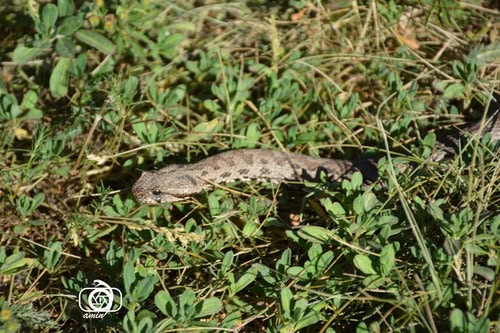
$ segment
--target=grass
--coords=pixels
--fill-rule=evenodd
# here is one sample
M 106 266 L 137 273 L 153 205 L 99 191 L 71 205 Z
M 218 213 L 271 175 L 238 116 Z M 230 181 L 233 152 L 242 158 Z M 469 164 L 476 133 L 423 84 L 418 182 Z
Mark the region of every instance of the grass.
M 498 89 L 499 67 L 498 13 L 494 2 L 416 1 L 255 2 L 81 1 L 61 0 L 53 3 L 29 1 L 0 4 L 2 79 L 0 86 L 0 331 L 175 332 L 179 331 L 292 332 L 496 332 L 499 328 L 499 165 L 498 143 L 470 138 L 459 155 L 439 164 L 428 161 L 435 141 L 434 129 L 447 129 L 470 118 L 481 118 Z M 298 184 L 234 183 L 205 192 L 186 202 L 145 207 L 135 201 L 129 189 L 142 172 L 174 163 L 189 163 L 224 150 L 254 147 L 288 151 L 315 156 L 351 159 L 379 156 L 380 181 L 366 186 L 359 174 L 337 186 L 327 182 Z M 123 308 L 102 318 L 87 318 L 78 303 L 79 292 L 98 279 L 123 292 Z M 398 165 L 412 162 L 404 172 Z

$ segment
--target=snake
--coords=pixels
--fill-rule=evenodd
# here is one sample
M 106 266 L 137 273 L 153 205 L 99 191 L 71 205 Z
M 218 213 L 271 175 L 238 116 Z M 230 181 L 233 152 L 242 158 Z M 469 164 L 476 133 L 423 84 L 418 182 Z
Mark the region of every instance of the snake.
M 313 181 L 318 180 L 321 172 L 325 172 L 329 180 L 336 183 L 346 179 L 350 179 L 355 172 L 360 172 L 366 180 L 373 181 L 378 178 L 377 166 L 378 160 L 369 158 L 356 161 L 315 157 L 287 152 L 262 149 L 237 149 L 223 152 L 206 158 L 191 164 L 171 164 L 157 170 L 143 172 L 132 188 L 132 192 L 137 200 L 141 203 L 150 205 L 182 201 L 191 198 L 202 191 L 221 184 L 237 181 L 247 182 L 251 181 L 276 183 L 284 181 Z M 460 149 L 461 143 L 465 137 L 471 135 L 481 137 L 489 131 L 493 140 L 500 140 L 500 119 L 498 110 L 494 116 L 484 121 L 477 121 L 437 139 L 434 151 L 429 158 L 434 162 L 439 162 L 451 153 L 456 154 Z

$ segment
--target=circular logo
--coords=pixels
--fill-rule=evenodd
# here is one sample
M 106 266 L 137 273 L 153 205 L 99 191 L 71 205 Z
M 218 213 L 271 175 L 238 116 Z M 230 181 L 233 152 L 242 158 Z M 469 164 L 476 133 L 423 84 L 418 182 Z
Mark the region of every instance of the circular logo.
M 113 291 L 111 287 L 102 280 L 96 280 L 93 282 L 94 286 L 93 290 L 89 293 L 87 302 L 89 307 L 96 312 L 108 312 L 111 310 L 113 303 Z

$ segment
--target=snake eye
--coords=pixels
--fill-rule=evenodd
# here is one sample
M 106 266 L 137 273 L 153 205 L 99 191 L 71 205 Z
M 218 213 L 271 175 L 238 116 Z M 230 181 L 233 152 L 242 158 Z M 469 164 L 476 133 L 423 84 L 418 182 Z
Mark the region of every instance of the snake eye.
M 153 195 L 158 196 L 162 194 L 163 193 L 159 190 L 153 190 L 152 193 Z

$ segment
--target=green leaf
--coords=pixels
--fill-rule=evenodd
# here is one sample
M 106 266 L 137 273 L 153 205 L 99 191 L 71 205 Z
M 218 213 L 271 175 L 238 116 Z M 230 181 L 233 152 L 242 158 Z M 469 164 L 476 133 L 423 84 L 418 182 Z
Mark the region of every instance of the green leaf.
M 152 332 L 153 324 L 153 322 L 151 318 L 149 317 L 145 317 L 141 319 L 137 328 L 137 332 L 140 333 L 147 333 Z
M 0 267 L 0 276 L 4 276 L 16 274 L 28 268 L 30 264 L 30 259 L 24 258 L 25 253 L 21 251 L 13 254 L 7 257 Z
M 57 3 L 58 11 L 60 16 L 62 17 L 72 15 L 74 11 L 75 6 L 73 0 L 58 0 Z
M 179 300 L 179 315 L 181 319 L 190 319 L 196 315 L 195 311 L 196 309 L 194 305 L 194 303 L 196 296 L 193 290 L 191 289 L 187 289 L 180 295 Z
M 382 250 L 380 256 L 380 270 L 382 274 L 386 275 L 390 273 L 391 272 L 394 265 L 395 259 L 395 252 L 393 244 L 387 244 Z
M 356 329 L 356 333 L 371 333 L 370 329 L 369 329 L 367 324 L 365 322 L 361 322 L 357 327 Z
M 125 207 L 124 203 L 119 195 L 114 195 L 112 201 L 115 207 L 117 212 L 121 215 L 126 215 L 125 212 Z
M 224 319 L 220 322 L 219 327 L 236 327 L 240 325 L 244 320 L 241 312 L 239 311 L 236 311 L 232 312 L 228 312 Z
M 289 288 L 282 288 L 280 291 L 280 299 L 284 317 L 289 320 L 292 319 L 292 310 L 293 294 Z
M 430 215 L 438 221 L 440 221 L 446 223 L 446 220 L 444 216 L 444 213 L 440 206 L 436 203 L 431 201 L 428 206 L 428 210 Z
M 123 85 L 120 90 L 121 90 L 120 93 L 124 96 L 130 97 L 132 99 L 136 92 L 139 85 L 139 79 L 135 76 L 132 75 L 127 79 Z
M 360 189 L 363 183 L 363 177 L 361 173 L 360 172 L 356 172 L 352 175 L 351 179 L 351 183 L 354 190 L 356 190 Z
M 398 223 L 398 218 L 394 216 L 390 215 L 383 215 L 385 216 L 380 216 L 377 225 L 383 226 L 381 225 L 394 225 Z
M 332 202 L 330 198 L 326 198 L 328 199 L 325 199 L 324 206 L 327 211 L 332 217 L 345 216 L 346 212 L 342 206 L 339 202 Z
M 485 315 L 477 320 L 474 326 L 475 332 L 480 333 L 488 333 L 491 325 L 490 326 L 490 321 L 486 313 Z
M 123 278 L 125 290 L 127 294 L 130 294 L 132 290 L 132 285 L 136 279 L 134 265 L 131 261 L 127 261 L 124 265 L 122 275 L 123 273 Z
M 473 267 L 473 273 L 479 275 L 489 281 L 494 281 L 495 279 L 495 271 L 489 268 L 484 266 L 479 266 L 477 265 Z
M 41 55 L 45 52 L 44 49 L 40 48 L 30 48 L 23 45 L 19 45 L 14 51 L 12 55 L 12 59 L 15 63 L 20 64 L 25 64 L 35 58 Z
M 229 272 L 232 266 L 234 258 L 234 253 L 231 251 L 229 251 L 225 253 L 221 266 L 219 274 L 224 275 L 228 272 Z
M 176 47 L 180 44 L 179 43 L 186 37 L 182 34 L 178 33 L 174 33 L 174 34 L 169 35 L 166 37 L 161 39 L 160 43 L 160 47 L 162 51 L 166 51 Z
M 43 116 L 43 111 L 37 108 L 31 108 L 33 109 L 29 109 L 22 117 L 23 120 L 32 120 L 41 119 Z
M 373 267 L 371 259 L 367 256 L 365 255 L 359 254 L 354 257 L 354 265 L 361 271 L 365 274 L 376 274 L 376 272 Z
M 160 50 L 163 56 L 170 59 L 174 58 L 178 53 L 176 49 L 177 46 L 181 43 L 184 38 L 184 34 L 172 34 L 159 42 Z
M 124 316 L 123 322 L 124 332 L 129 333 L 136 333 L 137 331 L 137 327 L 136 323 L 135 314 L 133 311 L 128 311 L 125 317 Z
M 294 302 L 293 316 L 293 320 L 296 322 L 300 321 L 308 308 L 308 304 L 307 300 L 303 298 L 300 298 Z M 296 325 L 294 328 L 297 329 Z
M 303 228 L 299 229 L 297 233 L 299 237 L 300 237 L 311 242 L 316 243 L 323 244 L 330 241 L 331 239 L 330 231 L 327 229 L 321 227 L 315 226 L 304 226 Z
M 370 212 L 376 205 L 378 201 L 377 198 L 374 193 L 370 192 L 366 192 L 362 195 L 363 201 L 363 208 L 364 212 Z
M 244 226 L 242 232 L 245 237 L 249 238 L 257 236 L 262 233 L 262 232 L 261 228 L 259 224 L 253 221 L 248 221 Z
M 323 253 L 323 249 L 321 245 L 316 243 L 312 245 L 307 252 L 308 256 L 308 258 L 312 261 L 318 260 L 318 259 L 321 255 Z
M 133 56 L 142 60 L 145 60 L 146 56 L 146 53 L 142 45 L 135 40 L 137 39 L 129 39 L 127 42 L 128 46 L 127 48 L 129 52 L 131 52 Z M 121 48 L 118 50 L 122 51 L 126 48 Z
M 463 97 L 463 93 L 465 92 L 465 88 L 462 84 L 458 83 L 455 83 L 450 85 L 444 90 L 443 97 L 447 99 L 450 99 L 459 97 Z
M 75 62 L 73 67 L 72 65 L 72 75 L 79 79 L 83 78 L 87 64 L 87 59 L 86 55 L 84 53 L 80 54 L 79 54 Z
M 58 27 L 57 29 L 57 33 L 61 35 L 68 36 L 76 32 L 81 27 L 83 23 L 83 19 L 79 16 L 71 16 L 65 18 Z
M 235 294 L 240 291 L 247 287 L 249 285 L 255 280 L 257 275 L 257 271 L 255 268 L 251 267 L 248 271 L 241 276 L 235 283 L 230 284 L 229 291 L 230 289 L 231 294 Z
M 304 276 L 304 267 L 300 266 L 293 266 L 286 269 L 286 274 L 291 277 L 296 278 L 301 278 L 301 276 Z M 306 279 L 308 279 L 307 277 Z
M 454 256 L 458 254 L 462 246 L 462 242 L 458 239 L 451 238 L 447 237 L 444 241 L 443 247 L 446 253 L 450 256 Z
M 434 133 L 428 133 L 425 137 L 423 141 L 424 146 L 429 147 L 427 148 L 432 148 L 435 146 L 436 140 L 436 134 Z
M 109 55 L 113 54 L 115 51 L 115 45 L 108 39 L 99 33 L 94 31 L 86 30 L 79 30 L 75 33 L 75 37 L 82 42 L 92 47 L 93 47 L 102 52 Z
M 157 277 L 153 275 L 149 275 L 138 282 L 136 286 L 134 286 L 132 293 L 133 298 L 138 302 L 142 302 L 146 300 L 153 291 L 156 283 L 159 279 Z
M 282 253 L 280 258 L 277 262 L 276 265 L 276 269 L 281 273 L 285 273 L 284 268 L 291 265 L 291 255 L 292 257 L 291 250 L 288 248 L 286 248 Z
M 162 313 L 167 316 L 175 317 L 177 314 L 177 309 L 175 301 L 174 301 L 170 295 L 170 294 L 163 290 L 162 290 L 156 294 L 155 299 L 155 304 Z
M 252 123 L 247 127 L 246 132 L 246 136 L 247 142 L 246 147 L 249 148 L 254 148 L 256 144 L 259 140 L 261 133 L 259 127 L 256 123 Z
M 271 285 L 278 283 L 275 277 L 271 275 L 271 269 L 267 266 L 261 264 L 255 263 L 257 264 L 253 264 L 252 267 L 256 268 L 258 272 L 259 272 L 262 279 Z
M 490 322 L 486 314 L 483 318 L 476 319 L 474 315 L 470 313 L 463 313 L 460 309 L 456 308 L 451 312 L 449 319 L 452 333 L 462 333 L 466 332 L 481 333 L 485 333 L 489 332 Z
M 207 99 L 208 100 L 204 100 L 203 105 L 206 109 L 214 113 L 217 113 L 222 112 L 222 109 L 218 103 L 213 100 Z
M 137 119 L 136 120 L 132 122 L 132 128 L 137 136 L 139 137 L 141 141 L 146 142 L 147 142 L 147 134 L 148 130 L 146 126 L 146 123 Z
M 458 333 L 467 332 L 467 320 L 463 313 L 460 309 L 456 308 L 451 312 L 449 321 L 450 319 L 451 332 L 454 333 Z
M 53 70 L 53 71 L 50 77 L 50 89 L 51 93 L 54 98 L 59 98 L 64 97 L 67 93 L 68 89 L 69 77 L 69 72 L 71 67 L 72 61 L 70 58 L 60 58 Z
M 55 242 L 51 244 L 50 244 L 48 249 L 45 250 L 43 255 L 44 259 L 44 264 L 48 270 L 49 272 L 53 272 L 57 265 L 61 256 L 63 251 L 62 246 L 60 242 Z
M 30 198 L 24 194 L 22 194 L 16 201 L 16 209 L 22 216 L 26 216 L 30 214 L 31 212 L 30 210 L 31 198 Z
M 222 128 L 223 124 L 221 120 L 219 118 L 215 118 L 210 121 L 200 123 L 195 126 L 192 130 L 192 132 L 196 133 L 200 133 L 199 134 L 195 134 L 187 135 L 185 138 L 186 141 L 199 141 L 204 139 L 208 140 L 212 137 L 209 135 L 203 135 L 201 134 L 208 133 L 213 133 L 218 131 Z
M 24 109 L 31 109 L 35 107 L 38 102 L 38 93 L 34 90 L 30 90 L 26 92 L 26 93 L 23 97 L 22 104 L 21 102 L 21 107 Z
M 319 314 L 318 311 L 312 310 L 310 310 L 304 315 L 302 317 L 296 324 L 294 328 L 297 331 L 308 326 L 310 326 L 316 323 L 321 319 Z
M 45 30 L 46 33 L 50 31 L 50 30 L 55 24 L 57 20 L 58 16 L 58 10 L 57 6 L 51 3 L 49 3 L 44 6 L 42 10 L 42 15 L 41 17 Z
M 67 37 L 59 38 L 56 42 L 55 49 L 58 55 L 62 57 L 71 58 L 73 57 L 75 52 L 73 40 L 72 39 Z
M 38 207 L 45 199 L 45 194 L 43 193 L 39 193 L 33 198 L 31 198 L 25 195 L 24 194 L 19 197 L 16 204 L 16 208 L 19 213 L 24 216 L 26 216 L 34 212 Z
M 362 215 L 363 214 L 364 202 L 363 197 L 361 194 L 354 199 L 352 207 L 353 207 L 354 212 L 358 215 Z
M 315 263 L 316 269 L 316 274 L 322 274 L 329 266 L 333 260 L 334 259 L 334 255 L 332 251 L 327 251 L 319 256 Z
M 195 314 L 194 318 L 200 318 L 212 315 L 222 310 L 222 304 L 220 300 L 217 298 L 213 297 L 202 301 L 201 304 L 201 309 Z M 198 303 L 197 306 L 199 305 Z

